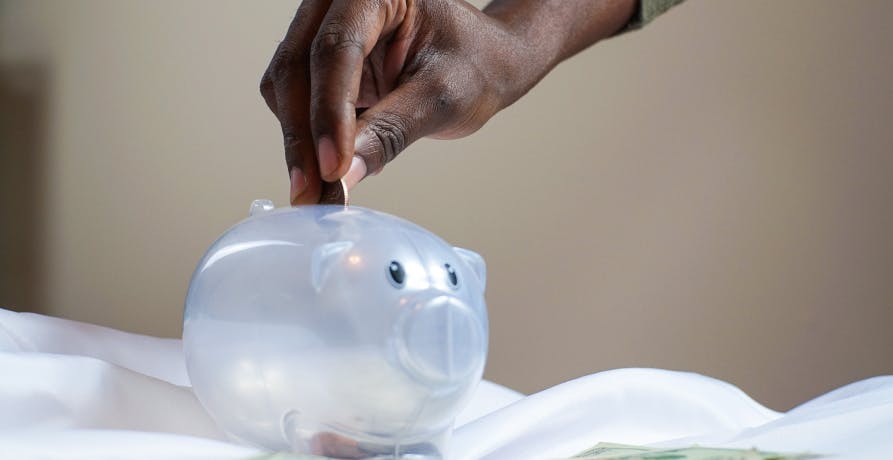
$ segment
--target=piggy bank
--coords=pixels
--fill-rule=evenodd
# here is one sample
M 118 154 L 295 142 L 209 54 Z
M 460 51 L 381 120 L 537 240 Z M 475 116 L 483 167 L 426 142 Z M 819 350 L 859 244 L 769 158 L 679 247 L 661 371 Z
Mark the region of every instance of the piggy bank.
M 199 400 L 222 429 L 237 440 L 275 450 L 287 450 L 339 458 L 442 458 L 455 417 L 482 377 L 487 348 L 488 323 L 484 298 L 485 264 L 475 252 L 453 247 L 419 226 L 387 214 L 358 207 L 314 206 L 278 209 L 263 201 L 252 203 L 252 216 L 226 231 L 207 251 L 191 278 L 185 305 L 183 341 L 188 373 Z

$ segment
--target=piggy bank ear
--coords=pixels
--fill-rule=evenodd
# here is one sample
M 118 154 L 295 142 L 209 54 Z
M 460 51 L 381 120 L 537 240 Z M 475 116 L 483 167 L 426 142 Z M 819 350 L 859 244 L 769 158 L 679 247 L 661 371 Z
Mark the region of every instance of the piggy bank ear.
M 473 271 L 480 283 L 482 291 L 486 288 L 486 265 L 484 259 L 477 253 L 463 248 L 455 247 L 453 249 L 459 256 Z
M 312 254 L 311 265 L 311 273 L 313 285 L 317 292 L 321 290 L 327 278 L 339 264 L 342 259 L 343 254 L 353 246 L 353 242 L 343 241 L 338 241 L 324 244 L 316 248 Z

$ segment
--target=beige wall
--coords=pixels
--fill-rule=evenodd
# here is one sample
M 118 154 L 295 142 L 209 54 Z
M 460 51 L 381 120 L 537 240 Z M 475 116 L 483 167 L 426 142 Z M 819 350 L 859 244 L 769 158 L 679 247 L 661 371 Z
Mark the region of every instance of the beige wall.
M 479 133 L 462 141 L 423 141 L 353 193 L 354 203 L 395 213 L 423 225 L 452 242 L 481 252 L 489 264 L 488 298 L 492 330 L 487 378 L 529 392 L 584 374 L 615 367 L 652 366 L 690 370 L 728 380 L 771 407 L 783 409 L 850 381 L 893 371 L 893 48 L 893 1 L 689 1 L 642 31 L 604 43 L 561 66 L 527 97 L 497 117 Z M 8 0 L 0 4 L 0 55 L 6 65 L 36 61 L 47 70 L 49 96 L 46 158 L 42 159 L 41 239 L 40 304 L 19 307 L 151 334 L 179 335 L 182 299 L 194 264 L 216 236 L 245 215 L 251 199 L 265 196 L 286 203 L 287 183 L 278 129 L 256 91 L 257 81 L 294 10 L 296 2 L 122 2 L 116 1 L 42 2 Z M 2 225 L 16 224 L 7 212 Z

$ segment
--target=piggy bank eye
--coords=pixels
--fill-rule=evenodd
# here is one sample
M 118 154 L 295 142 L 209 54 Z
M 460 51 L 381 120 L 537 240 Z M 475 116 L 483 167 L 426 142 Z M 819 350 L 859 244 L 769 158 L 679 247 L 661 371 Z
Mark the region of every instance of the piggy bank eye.
M 404 269 L 400 263 L 396 261 L 391 261 L 388 267 L 388 276 L 389 280 L 394 287 L 398 288 L 402 288 L 405 282 L 405 273 Z
M 444 264 L 444 268 L 445 268 L 450 286 L 454 288 L 458 287 L 458 276 L 456 271 L 451 265 L 447 263 L 448 264 Z

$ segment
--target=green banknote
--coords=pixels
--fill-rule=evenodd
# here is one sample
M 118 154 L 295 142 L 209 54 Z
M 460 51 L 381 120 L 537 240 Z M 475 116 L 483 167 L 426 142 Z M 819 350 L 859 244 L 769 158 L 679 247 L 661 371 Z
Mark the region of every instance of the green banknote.
M 581 460 L 802 460 L 818 458 L 822 455 L 810 453 L 781 453 L 760 451 L 756 449 L 736 449 L 703 447 L 698 445 L 682 448 L 658 448 L 607 443 L 600 443 L 595 446 L 573 457 L 573 459 Z

